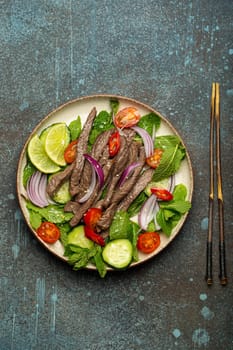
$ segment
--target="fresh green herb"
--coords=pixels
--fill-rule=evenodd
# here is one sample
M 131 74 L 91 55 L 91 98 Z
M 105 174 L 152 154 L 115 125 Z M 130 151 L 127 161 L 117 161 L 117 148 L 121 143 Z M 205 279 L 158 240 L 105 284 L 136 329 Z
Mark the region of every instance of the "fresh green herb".
M 112 117 L 110 113 L 106 111 L 101 111 L 96 117 L 93 123 L 93 125 L 89 138 L 89 146 L 92 146 L 94 143 L 98 135 L 107 130 L 114 128 L 114 123 L 113 125 Z
M 52 222 L 56 224 L 63 223 L 70 221 L 72 219 L 73 215 L 72 213 L 68 213 L 64 212 L 63 206 L 57 205 L 48 205 L 47 207 L 41 208 L 38 207 L 34 205 L 30 202 L 28 201 L 26 205 L 29 211 L 30 211 L 30 215 L 32 215 L 31 212 L 37 213 L 38 214 L 44 219 L 47 221 Z
M 140 211 L 141 207 L 148 197 L 147 196 L 144 191 L 140 193 L 131 204 L 127 211 L 129 215 L 129 217 L 133 217 L 134 216 Z
M 160 209 L 156 217 L 158 223 L 161 227 L 163 232 L 168 236 L 170 236 L 173 229 L 177 224 L 181 218 L 181 216 L 187 212 L 188 212 L 191 207 L 191 203 L 190 202 L 186 200 L 187 193 L 187 189 L 186 188 L 183 184 L 178 184 L 175 188 L 173 192 L 173 200 L 166 202 L 160 202 L 159 207 L 160 205 Z
M 154 182 L 160 181 L 170 176 L 176 172 L 179 168 L 184 155 L 183 156 L 183 151 L 179 148 L 179 144 L 174 147 L 166 148 L 163 154 L 159 165 L 156 169 L 154 173 L 152 181 L 156 181 Z
M 68 238 L 68 234 L 72 229 L 72 228 L 68 222 L 66 222 L 62 224 L 57 224 L 58 227 L 60 231 L 60 239 L 64 247 L 65 246 L 67 245 Z
M 157 130 L 160 126 L 161 122 L 161 118 L 157 115 L 154 113 L 149 113 L 149 114 L 142 116 L 139 121 L 137 125 L 138 126 L 144 129 L 152 136 L 153 132 L 153 129 Z
M 106 264 L 104 262 L 102 256 L 102 248 L 100 246 L 96 246 L 96 253 L 93 258 L 94 260 L 94 264 L 95 264 L 100 276 L 100 277 L 104 278 L 107 272 Z
M 131 239 L 132 229 L 132 222 L 130 221 L 128 213 L 123 211 L 120 211 L 115 214 L 114 218 L 110 227 L 109 234 L 110 240 L 119 239 L 124 238 Z
M 36 169 L 29 159 L 28 160 L 26 166 L 24 167 L 23 174 L 23 184 L 26 189 L 26 187 L 27 183 L 29 179 L 36 170 Z
M 68 263 L 73 266 L 74 271 L 75 270 L 79 270 L 87 266 L 88 263 L 91 262 L 95 265 L 99 273 L 99 274 L 102 278 L 106 276 L 107 271 L 106 266 L 102 258 L 102 250 L 100 246 L 96 245 L 91 249 L 86 248 L 82 248 L 74 244 L 68 244 L 66 245 L 65 246 L 65 250 L 64 254 L 68 259 Z
M 36 230 L 39 228 L 42 222 L 42 216 L 38 213 L 32 210 L 29 210 L 29 217 L 30 223 L 33 229 Z
M 111 111 L 111 115 L 115 115 L 118 111 L 119 107 L 119 101 L 115 99 L 111 99 L 110 102 Z
M 76 140 L 79 136 L 81 132 L 82 128 L 81 121 L 81 119 L 79 115 L 75 120 L 71 121 L 68 127 L 70 131 L 71 139 L 71 141 Z
M 181 144 L 180 138 L 176 135 L 165 135 L 161 136 L 157 136 L 155 140 L 155 147 L 158 148 L 166 149 L 172 147 L 176 147 L 178 144 L 179 146 L 179 148 L 183 150 L 184 155 L 185 157 L 185 149 Z

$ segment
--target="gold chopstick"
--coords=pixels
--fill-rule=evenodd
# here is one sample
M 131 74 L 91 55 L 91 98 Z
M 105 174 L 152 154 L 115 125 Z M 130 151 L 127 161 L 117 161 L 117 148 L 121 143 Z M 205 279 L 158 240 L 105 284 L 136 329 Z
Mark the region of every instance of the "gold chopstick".
M 220 269 L 219 274 L 220 282 L 223 286 L 227 284 L 226 266 L 225 257 L 225 246 L 224 223 L 224 213 L 223 200 L 222 185 L 221 164 L 221 160 L 220 137 L 220 87 L 218 83 L 216 83 L 215 111 L 216 131 L 216 157 L 217 179 L 217 188 L 218 208 L 219 230 L 219 265 Z
M 210 179 L 209 202 L 209 217 L 208 226 L 207 249 L 206 274 L 206 280 L 208 285 L 213 284 L 212 267 L 213 222 L 214 193 L 214 136 L 215 122 L 216 124 L 216 160 L 217 182 L 218 215 L 219 221 L 219 274 L 220 282 L 223 286 L 227 284 L 226 266 L 225 259 L 225 248 L 224 225 L 224 219 L 223 198 L 222 187 L 221 164 L 220 136 L 220 88 L 219 83 L 213 83 L 212 86 L 211 102 L 210 123 L 209 161 Z

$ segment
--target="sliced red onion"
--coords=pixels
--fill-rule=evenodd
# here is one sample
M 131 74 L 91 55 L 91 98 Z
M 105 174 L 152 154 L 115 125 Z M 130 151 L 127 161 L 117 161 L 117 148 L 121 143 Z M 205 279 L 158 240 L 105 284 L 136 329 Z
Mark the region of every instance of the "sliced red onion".
M 28 197 L 32 203 L 36 205 L 36 206 L 43 207 L 47 206 L 49 203 L 47 197 L 46 191 L 47 179 L 47 175 L 40 172 L 41 171 L 37 171 L 32 174 L 32 175 L 28 181 L 27 186 L 27 193 Z
M 96 183 L 96 173 L 94 167 L 92 167 L 92 176 L 91 183 L 87 191 L 83 197 L 77 202 L 82 203 L 83 203 L 89 199 L 94 190 Z
M 156 217 L 159 210 L 160 209 L 159 206 L 158 202 L 156 202 L 154 210 L 154 214 L 153 221 L 154 219 L 155 228 L 156 230 L 160 230 L 161 228 L 162 227 L 158 224 L 157 219 Z
M 170 184 L 169 189 L 168 189 L 170 193 L 173 193 L 175 185 L 175 174 L 173 174 L 172 176 L 171 174 L 170 180 Z
M 153 220 L 158 209 L 157 205 L 157 198 L 156 196 L 152 194 L 146 201 L 142 206 L 140 211 L 138 215 L 138 219 L 139 225 L 143 230 L 147 230 L 148 224 Z
M 93 157 L 88 154 L 84 154 L 84 156 L 90 163 L 94 169 L 97 175 L 99 180 L 100 187 L 101 189 L 104 184 L 104 175 L 103 170 L 101 166 Z
M 142 137 L 145 149 L 146 157 L 148 157 L 152 155 L 154 151 L 154 143 L 152 138 L 148 132 L 144 129 L 140 127 L 136 126 L 134 126 L 130 127 Z
M 140 163 L 139 162 L 135 162 L 133 163 L 126 168 L 123 172 L 120 178 L 118 184 L 120 188 L 123 184 L 128 178 L 131 174 L 134 169 L 140 165 Z

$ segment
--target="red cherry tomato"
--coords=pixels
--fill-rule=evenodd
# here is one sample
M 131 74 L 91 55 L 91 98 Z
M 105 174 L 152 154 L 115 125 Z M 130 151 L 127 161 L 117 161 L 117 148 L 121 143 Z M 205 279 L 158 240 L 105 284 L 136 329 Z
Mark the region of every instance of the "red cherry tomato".
M 155 195 L 156 195 L 157 198 L 164 201 L 169 201 L 173 199 L 173 195 L 168 190 L 160 188 L 151 188 L 151 192 Z
M 38 235 L 44 242 L 52 244 L 56 242 L 60 237 L 60 231 L 58 227 L 53 223 L 49 222 L 42 222 L 42 223 L 38 229 L 36 231 Z
M 146 163 L 151 167 L 155 169 L 157 168 L 160 162 L 163 152 L 163 150 L 158 148 L 157 147 L 154 151 L 154 153 L 150 156 L 146 158 Z
M 84 226 L 84 228 L 85 236 L 97 244 L 101 246 L 105 246 L 105 242 L 104 238 L 95 232 L 89 227 L 88 226 Z
M 114 157 L 118 152 L 120 148 L 120 136 L 119 132 L 116 132 L 112 134 L 111 135 L 108 142 L 109 149 L 109 153 L 110 157 Z
M 137 109 L 133 107 L 126 107 L 118 112 L 115 116 L 114 120 L 115 124 L 118 128 L 125 128 L 133 126 L 138 123 L 139 119 L 140 119 L 140 115 Z
M 78 140 L 75 140 L 73 141 L 69 144 L 65 150 L 64 154 L 64 158 L 66 162 L 66 163 L 70 164 L 71 163 L 75 160 L 77 152 L 77 146 Z
M 101 209 L 97 208 L 89 208 L 87 212 L 85 214 L 83 218 L 85 225 L 92 229 L 93 230 L 95 230 L 96 225 L 102 215 L 102 213 Z
M 160 236 L 158 233 L 154 232 L 146 232 L 139 235 L 137 243 L 137 248 L 141 251 L 146 254 L 152 253 L 154 251 L 159 247 L 160 243 Z

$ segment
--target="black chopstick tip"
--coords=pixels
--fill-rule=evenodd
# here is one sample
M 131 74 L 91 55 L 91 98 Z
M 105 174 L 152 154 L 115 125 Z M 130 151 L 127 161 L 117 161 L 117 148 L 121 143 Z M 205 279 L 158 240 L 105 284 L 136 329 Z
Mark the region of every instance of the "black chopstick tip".
M 227 277 L 220 277 L 220 283 L 222 286 L 226 286 L 228 282 Z

